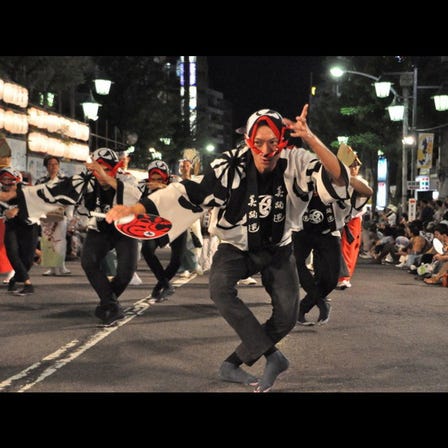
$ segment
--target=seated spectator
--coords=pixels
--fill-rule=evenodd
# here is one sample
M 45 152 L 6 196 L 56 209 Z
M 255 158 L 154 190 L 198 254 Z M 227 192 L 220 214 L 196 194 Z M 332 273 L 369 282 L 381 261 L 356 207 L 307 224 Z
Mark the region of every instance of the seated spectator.
M 422 255 L 430 248 L 431 244 L 425 237 L 421 235 L 422 225 L 421 221 L 415 220 L 408 224 L 408 235 L 410 242 L 407 252 L 408 257 L 407 258 L 405 267 L 409 268 L 410 271 L 415 271 L 417 266 L 420 264 Z
M 370 254 L 373 259 L 373 262 L 376 263 L 381 264 L 383 259 L 389 251 L 389 247 L 395 243 L 395 229 L 386 223 L 382 232 L 377 232 L 378 234 L 377 239 L 374 244 L 370 251 Z

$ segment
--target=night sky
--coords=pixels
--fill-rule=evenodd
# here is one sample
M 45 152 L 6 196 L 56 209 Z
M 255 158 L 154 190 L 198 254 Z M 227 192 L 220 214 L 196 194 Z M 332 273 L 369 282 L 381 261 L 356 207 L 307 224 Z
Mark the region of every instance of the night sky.
M 224 98 L 233 103 L 234 123 L 236 127 L 244 125 L 248 117 L 254 112 L 263 108 L 270 108 L 276 110 L 284 116 L 292 119 L 299 114 L 303 107 L 308 101 L 311 72 L 317 73 L 321 71 L 321 63 L 322 57 L 308 56 L 208 56 L 210 88 L 223 92 Z

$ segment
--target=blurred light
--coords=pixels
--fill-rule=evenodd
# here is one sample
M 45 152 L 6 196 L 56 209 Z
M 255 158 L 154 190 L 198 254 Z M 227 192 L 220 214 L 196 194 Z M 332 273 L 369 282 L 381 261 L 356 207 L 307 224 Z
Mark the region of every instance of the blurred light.
M 391 82 L 376 82 L 374 83 L 376 95 L 379 98 L 385 98 L 389 96 L 392 84 Z
M 166 145 L 170 145 L 171 143 L 171 138 L 167 137 L 163 137 L 159 138 L 160 141 Z
M 94 81 L 96 93 L 100 95 L 108 95 L 111 87 L 112 81 L 104 79 L 95 79 Z
M 415 144 L 415 137 L 412 135 L 408 135 L 410 136 L 405 136 L 403 139 L 403 143 L 407 145 L 411 145 Z
M 215 146 L 211 144 L 208 144 L 205 149 L 206 149 L 207 152 L 213 152 L 215 148 Z
M 0 80 L 0 98 L 3 102 L 15 105 L 23 108 L 27 107 L 28 103 L 28 90 L 24 87 L 17 84 Z
M 436 95 L 432 97 L 434 99 L 435 107 L 437 111 L 443 111 L 448 110 L 448 95 Z
M 345 70 L 338 66 L 336 66 L 330 68 L 330 73 L 333 77 L 338 78 L 342 77 L 344 75 L 345 71 Z
M 404 105 L 401 105 L 393 104 L 389 106 L 387 108 L 390 118 L 392 121 L 402 121 L 404 116 Z
M 90 95 L 87 101 L 82 103 L 81 104 L 84 114 L 85 118 L 95 121 L 98 119 L 98 110 L 101 105 L 100 103 L 97 103 L 93 97 L 92 93 L 90 90 Z
M 347 136 L 338 136 L 337 139 L 340 145 L 341 144 L 347 144 L 349 137 Z
M 53 107 L 54 106 L 55 94 L 51 92 L 47 92 L 46 96 L 46 100 L 47 104 L 49 107 Z

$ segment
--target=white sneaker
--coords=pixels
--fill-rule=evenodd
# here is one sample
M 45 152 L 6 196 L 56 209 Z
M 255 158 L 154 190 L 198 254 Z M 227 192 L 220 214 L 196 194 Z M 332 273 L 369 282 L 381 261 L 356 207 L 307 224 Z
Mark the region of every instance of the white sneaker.
M 136 286 L 141 285 L 143 282 L 136 272 L 134 272 L 134 274 L 129 284 L 129 285 Z
M 203 275 L 203 271 L 202 267 L 198 265 L 195 270 L 196 274 L 200 276 Z
M 253 285 L 257 284 L 257 281 L 251 277 L 247 277 L 247 278 L 241 280 L 236 283 L 239 285 Z
M 43 273 L 41 274 L 44 276 L 52 276 L 56 275 L 55 270 L 54 268 L 51 268 L 49 269 Z
M 350 288 L 352 286 L 349 280 L 343 280 L 339 282 L 338 281 L 336 288 L 336 289 L 341 290 L 345 290 L 343 289 Z
M 190 271 L 186 270 L 184 271 L 178 275 L 182 278 L 189 278 L 191 275 Z
M 360 253 L 359 256 L 361 258 L 366 259 L 370 259 L 373 257 L 368 253 Z

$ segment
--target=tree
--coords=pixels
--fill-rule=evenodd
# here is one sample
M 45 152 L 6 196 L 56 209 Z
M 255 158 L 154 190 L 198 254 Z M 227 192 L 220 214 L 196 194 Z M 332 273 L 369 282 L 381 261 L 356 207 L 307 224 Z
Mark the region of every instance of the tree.
M 146 168 L 148 161 L 148 148 L 153 147 L 162 152 L 164 159 L 168 161 L 180 156 L 180 150 L 175 141 L 176 129 L 180 128 L 180 104 L 178 82 L 175 73 L 175 66 L 164 56 L 100 56 L 94 59 L 101 73 L 105 74 L 114 83 L 109 95 L 101 100 L 104 106 L 102 112 L 105 119 L 109 120 L 110 124 L 119 128 L 123 137 L 129 132 L 135 132 L 138 136 L 138 141 L 132 157 L 133 163 L 136 167 Z
M 389 161 L 390 175 L 389 183 L 397 185 L 398 195 L 401 188 L 400 169 L 402 153 L 402 122 L 393 122 L 389 119 L 386 108 L 391 103 L 391 96 L 387 99 L 377 98 L 372 85 L 373 81 L 365 77 L 354 74 L 346 74 L 342 80 L 336 81 L 328 76 L 324 77 L 318 88 L 318 93 L 313 102 L 312 117 L 315 129 L 322 136 L 333 143 L 334 148 L 338 148 L 337 135 L 349 135 L 349 144 L 359 153 L 360 157 L 371 171 L 374 183 L 376 183 L 377 156 L 378 150 L 382 151 Z M 344 65 L 347 70 L 357 71 L 377 76 L 387 72 L 401 72 L 411 70 L 413 62 L 410 58 L 373 56 L 359 57 L 344 58 Z M 334 58 L 329 58 L 325 66 L 329 67 L 334 63 Z
M 67 113 L 63 108 L 63 97 L 68 98 L 70 90 L 81 84 L 85 83 L 88 77 L 93 71 L 94 65 L 91 57 L 87 56 L 0 56 L 0 77 L 22 85 L 28 89 L 30 103 L 38 105 L 40 101 L 39 93 L 52 92 L 56 94 L 59 111 L 61 113 Z

